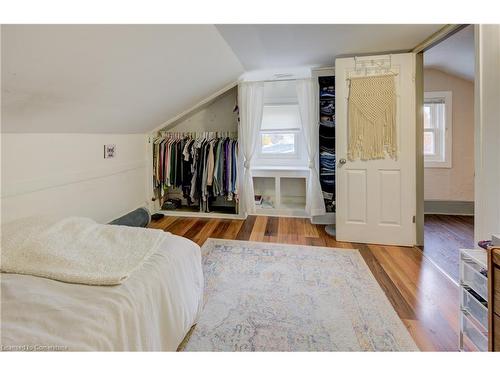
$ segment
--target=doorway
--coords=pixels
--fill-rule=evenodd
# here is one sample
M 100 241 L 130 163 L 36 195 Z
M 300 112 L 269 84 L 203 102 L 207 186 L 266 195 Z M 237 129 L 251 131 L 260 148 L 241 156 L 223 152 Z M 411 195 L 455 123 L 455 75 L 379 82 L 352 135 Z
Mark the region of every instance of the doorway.
M 474 28 L 471 24 L 424 52 L 423 88 L 424 96 L 423 122 L 424 186 L 424 254 L 430 259 L 445 273 L 457 283 L 459 278 L 459 249 L 464 248 L 474 248 L 474 242 L 474 65 L 475 61 Z

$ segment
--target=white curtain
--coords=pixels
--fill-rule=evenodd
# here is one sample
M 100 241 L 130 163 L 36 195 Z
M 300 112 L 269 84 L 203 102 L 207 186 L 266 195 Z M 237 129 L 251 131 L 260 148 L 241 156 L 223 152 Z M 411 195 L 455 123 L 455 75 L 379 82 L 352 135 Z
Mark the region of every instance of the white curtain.
M 254 191 L 253 182 L 251 171 L 251 165 L 252 159 L 255 153 L 259 137 L 262 118 L 264 95 L 264 82 L 242 82 L 238 88 L 238 102 L 240 119 L 239 128 L 239 148 L 243 163 L 243 177 L 241 180 L 242 191 L 241 198 L 247 213 L 255 213 Z
M 296 87 L 301 116 L 304 139 L 308 158 L 308 164 L 310 171 L 307 187 L 306 198 L 306 210 L 311 216 L 315 216 L 325 214 L 325 206 L 321 187 L 319 179 L 318 169 L 319 149 L 319 122 L 317 118 L 319 110 L 317 103 L 318 91 L 317 86 L 312 79 L 306 79 L 296 81 Z

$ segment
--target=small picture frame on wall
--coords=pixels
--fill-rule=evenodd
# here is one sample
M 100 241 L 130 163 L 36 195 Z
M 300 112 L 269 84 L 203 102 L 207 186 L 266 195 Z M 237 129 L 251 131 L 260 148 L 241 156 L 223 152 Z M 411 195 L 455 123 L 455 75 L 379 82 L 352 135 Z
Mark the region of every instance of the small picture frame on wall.
M 116 154 L 116 145 L 112 144 L 108 145 L 104 145 L 104 157 L 105 159 L 110 158 L 114 158 Z

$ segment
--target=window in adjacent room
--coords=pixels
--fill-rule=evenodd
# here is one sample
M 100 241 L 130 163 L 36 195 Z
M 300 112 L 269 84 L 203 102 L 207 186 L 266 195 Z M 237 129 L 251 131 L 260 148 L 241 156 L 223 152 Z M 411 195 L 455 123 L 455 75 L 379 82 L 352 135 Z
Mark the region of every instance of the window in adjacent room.
M 452 148 L 452 93 L 448 91 L 446 92 L 426 92 L 424 96 L 424 155 L 425 167 L 444 168 L 451 168 Z
M 301 128 L 301 124 L 300 113 L 298 104 L 285 104 L 265 104 L 263 110 L 263 115 L 260 133 L 260 158 L 297 158 L 299 154 L 299 142 L 297 138 Z

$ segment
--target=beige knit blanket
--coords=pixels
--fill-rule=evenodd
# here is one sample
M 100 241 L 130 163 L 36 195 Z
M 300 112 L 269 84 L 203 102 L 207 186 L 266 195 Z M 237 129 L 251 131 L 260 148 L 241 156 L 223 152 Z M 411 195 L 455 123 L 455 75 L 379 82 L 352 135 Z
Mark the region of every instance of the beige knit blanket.
M 95 285 L 114 285 L 123 283 L 135 269 L 141 266 L 144 261 L 157 250 L 160 244 L 169 234 L 159 230 L 99 224 L 89 218 L 73 217 L 58 219 L 34 217 L 16 221 L 2 226 L 2 244 L 0 260 L 0 267 L 2 272 L 32 275 L 72 283 Z
M 383 75 L 379 76 L 354 77 L 350 79 L 349 99 L 348 108 L 349 113 L 348 140 L 348 160 L 359 160 L 384 159 L 387 155 L 393 159 L 397 158 L 396 110 L 396 97 L 394 75 Z

